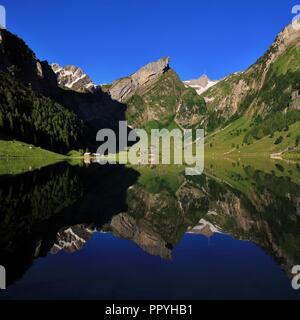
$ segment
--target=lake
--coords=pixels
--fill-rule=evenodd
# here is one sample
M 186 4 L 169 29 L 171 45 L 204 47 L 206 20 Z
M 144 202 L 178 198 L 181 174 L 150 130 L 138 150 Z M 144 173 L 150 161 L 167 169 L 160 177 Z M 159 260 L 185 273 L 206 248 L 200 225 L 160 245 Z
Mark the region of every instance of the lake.
M 63 162 L 40 168 L 31 168 L 21 173 L 18 165 L 18 172 L 0 170 L 0 264 L 7 269 L 7 289 L 0 292 L 0 299 L 300 299 L 300 292 L 292 289 L 292 266 L 300 264 L 300 167 L 297 163 L 248 158 L 250 159 L 206 159 L 205 173 L 200 176 L 185 176 L 182 166 L 127 167 L 122 165 L 74 164 Z M 8 168 L 7 161 L 1 168 Z

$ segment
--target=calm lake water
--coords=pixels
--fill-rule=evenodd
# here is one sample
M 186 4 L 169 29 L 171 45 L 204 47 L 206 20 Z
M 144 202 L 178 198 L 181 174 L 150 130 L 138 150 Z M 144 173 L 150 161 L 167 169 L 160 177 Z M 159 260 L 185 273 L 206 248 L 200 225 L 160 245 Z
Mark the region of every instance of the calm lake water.
M 300 165 L 295 163 L 272 162 L 265 159 L 207 161 L 205 173 L 201 176 L 189 177 L 184 175 L 184 167 L 167 166 L 128 168 L 124 166 L 74 165 L 63 163 L 19 174 L 0 174 L 0 265 L 5 266 L 7 273 L 7 290 L 0 291 L 0 299 L 300 299 L 300 291 L 293 290 L 291 284 L 293 265 L 300 265 Z

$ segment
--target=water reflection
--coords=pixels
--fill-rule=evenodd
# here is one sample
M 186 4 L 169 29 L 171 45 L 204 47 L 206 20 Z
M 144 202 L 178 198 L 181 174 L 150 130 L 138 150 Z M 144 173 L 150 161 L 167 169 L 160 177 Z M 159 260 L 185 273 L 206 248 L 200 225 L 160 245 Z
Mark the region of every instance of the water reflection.
M 135 183 L 138 177 L 138 173 L 132 169 L 128 169 L 123 166 L 104 166 L 93 165 L 87 169 L 83 167 L 71 166 L 66 163 L 62 163 L 50 167 L 16 176 L 3 176 L 1 180 L 0 201 L 1 210 L 0 223 L 0 264 L 6 267 L 8 285 L 19 279 L 30 266 L 36 258 L 46 256 L 49 251 L 56 252 L 63 236 L 68 231 L 64 230 L 69 228 L 70 236 L 78 236 L 70 230 L 81 230 L 85 236 L 89 234 L 89 230 L 100 229 L 104 224 L 109 222 L 114 214 L 127 210 L 126 199 L 126 190 Z M 66 246 L 72 246 L 72 241 L 66 238 Z M 79 239 L 74 246 L 79 246 Z M 79 225 L 83 227 L 74 227 Z
M 57 256 L 61 253 L 74 253 L 82 249 L 95 235 L 107 233 L 129 240 L 149 255 L 160 257 L 167 261 L 173 260 L 173 251 L 183 241 L 186 234 L 210 238 L 216 235 L 228 234 L 239 240 L 248 240 L 260 246 L 290 276 L 291 266 L 300 263 L 300 174 L 299 165 L 274 163 L 263 169 L 248 163 L 233 162 L 229 164 L 214 162 L 207 164 L 206 172 L 201 176 L 189 177 L 184 175 L 184 168 L 178 166 L 164 167 L 140 167 L 133 169 L 119 165 L 113 166 L 101 166 L 94 164 L 75 166 L 63 163 L 15 176 L 9 175 L 0 175 L 0 264 L 6 266 L 9 286 L 21 279 L 31 267 L 35 260 L 42 257 Z M 197 251 L 194 243 L 188 250 Z M 124 262 L 120 261 L 120 268 Z

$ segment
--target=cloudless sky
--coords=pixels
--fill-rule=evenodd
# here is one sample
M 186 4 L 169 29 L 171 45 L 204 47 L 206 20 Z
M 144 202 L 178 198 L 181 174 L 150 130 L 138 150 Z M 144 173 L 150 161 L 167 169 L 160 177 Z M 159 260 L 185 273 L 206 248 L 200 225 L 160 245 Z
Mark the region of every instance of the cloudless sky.
M 183 80 L 199 77 L 204 71 L 212 79 L 219 79 L 233 72 L 243 70 L 256 61 L 270 45 L 276 36 L 293 18 L 291 11 L 298 1 L 281 0 L 112 0 L 0 0 L 0 4 L 6 6 L 7 16 L 7 28 L 22 38 L 35 52 L 39 59 L 58 63 L 62 65 L 73 64 L 81 67 L 97 84 L 108 83 L 118 78 L 129 75 L 147 63 L 165 56 L 170 56 L 172 66 Z

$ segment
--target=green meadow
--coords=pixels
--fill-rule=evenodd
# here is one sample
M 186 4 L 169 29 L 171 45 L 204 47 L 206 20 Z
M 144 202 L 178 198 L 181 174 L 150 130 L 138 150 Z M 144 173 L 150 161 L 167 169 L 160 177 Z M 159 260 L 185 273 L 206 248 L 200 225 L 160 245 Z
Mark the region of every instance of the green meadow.
M 0 174 L 18 174 L 37 169 L 63 161 L 67 161 L 72 164 L 79 164 L 80 154 L 75 151 L 70 152 L 68 155 L 64 155 L 52 152 L 23 142 L 11 140 L 0 140 Z

